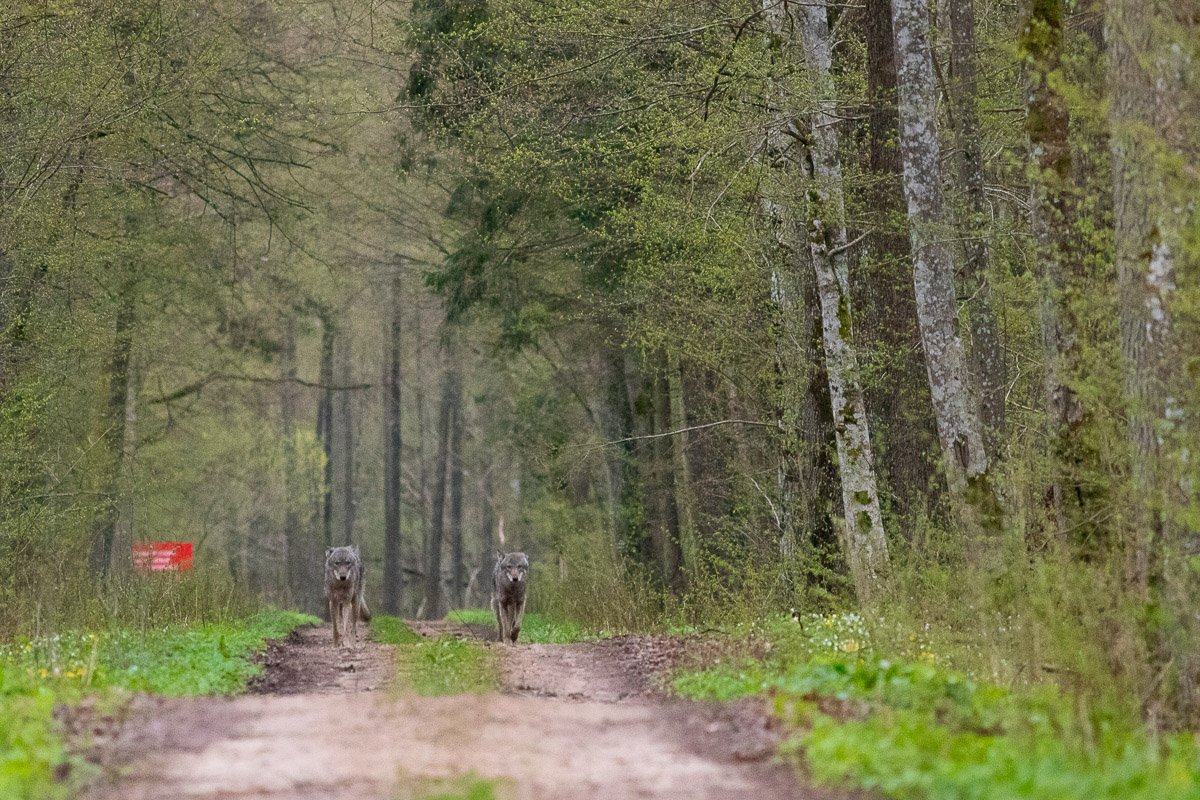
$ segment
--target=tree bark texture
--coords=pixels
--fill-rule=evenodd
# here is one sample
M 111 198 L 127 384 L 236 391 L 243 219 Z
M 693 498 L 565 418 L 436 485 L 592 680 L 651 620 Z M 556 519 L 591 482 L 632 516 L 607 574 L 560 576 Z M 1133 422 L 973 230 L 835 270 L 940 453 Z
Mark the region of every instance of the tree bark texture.
M 861 261 L 851 273 L 851 289 L 855 302 L 856 340 L 860 351 L 878 351 L 873 367 L 879 377 L 864 387 L 865 401 L 874 424 L 872 432 L 880 459 L 881 482 L 890 488 L 893 509 L 901 519 L 926 512 L 924 500 L 937 482 L 933 461 L 939 439 L 929 409 L 931 404 L 912 285 L 911 254 L 906 222 L 898 132 L 895 47 L 889 0 L 868 0 L 861 18 L 867 53 L 868 121 L 867 167 L 872 179 L 861 191 L 869 232 Z
M 445 372 L 438 418 L 436 453 L 434 471 L 430 531 L 427 544 L 425 593 L 423 605 L 425 618 L 438 620 L 442 615 L 442 552 L 447 489 L 450 436 L 455 399 L 460 391 L 459 385 L 460 379 L 457 365 L 450 364 Z
M 990 460 L 998 459 L 1005 432 L 1004 400 L 1007 382 L 1007 369 L 993 305 L 989 272 L 988 241 L 988 209 L 984 189 L 984 170 L 978 110 L 978 87 L 974 0 L 955 0 L 948 4 L 950 17 L 952 72 L 949 91 L 954 111 L 954 126 L 957 160 L 957 176 L 962 206 L 960 210 L 964 258 L 961 272 L 971 334 L 970 361 L 980 389 L 980 410 L 984 445 Z
M 1110 114 L 1119 313 L 1125 376 L 1126 408 L 1132 455 L 1132 477 L 1135 500 L 1132 541 L 1128 547 L 1127 580 L 1152 612 L 1145 629 L 1154 686 L 1145 704 L 1145 713 L 1153 726 L 1193 725 L 1200 716 L 1200 659 L 1196 647 L 1200 631 L 1191 610 L 1198 586 L 1188 553 L 1187 529 L 1178 516 L 1189 500 L 1181 482 L 1189 456 L 1182 430 L 1187 420 L 1179 399 L 1188 388 L 1178 367 L 1185 357 L 1177 329 L 1179 281 L 1191 277 L 1177 267 L 1183 248 L 1181 232 L 1187 199 L 1174 196 L 1170 176 L 1159 160 L 1183 146 L 1177 125 L 1187 115 L 1182 92 L 1184 46 L 1174 38 L 1186 31 L 1184 17 L 1197 11 L 1194 4 L 1113 0 L 1106 7 L 1111 102 Z
M 126 471 L 127 444 L 126 440 L 132 343 L 132 329 L 135 322 L 135 305 L 132 286 L 128 285 L 121 291 L 114 321 L 114 335 L 108 370 L 109 385 L 105 421 L 107 425 L 102 436 L 109 458 L 108 474 L 105 479 L 106 502 L 96 523 L 92 544 L 90 563 L 93 574 L 102 576 L 110 574 L 117 559 L 132 558 L 131 553 L 118 553 L 115 549 L 122 500 L 123 476 Z
M 877 593 L 888 572 L 888 549 L 883 527 L 865 401 L 858 377 L 859 369 L 853 341 L 843 180 L 836 119 L 833 115 L 832 57 L 826 5 L 816 2 L 799 9 L 804 55 L 822 110 L 810 115 L 810 135 L 805 163 L 809 183 L 810 213 L 808 240 L 821 310 L 822 336 L 842 488 L 844 523 L 844 547 L 857 594 L 865 601 Z
M 401 493 L 402 444 L 401 363 L 403 337 L 402 314 L 404 296 L 401 267 L 396 265 L 390 283 L 390 314 L 387 329 L 388 348 L 384 380 L 385 391 L 384 458 L 384 555 L 382 593 L 382 607 L 388 614 L 397 615 L 401 613 L 401 595 L 403 587 L 401 564 L 403 545 Z
M 449 596 L 457 608 L 463 608 L 463 594 L 466 584 L 466 570 L 464 558 L 463 507 L 464 460 L 463 456 L 464 420 L 465 412 L 461 379 L 456 386 L 457 392 L 453 398 L 449 448 L 449 524 L 451 543 L 451 560 L 452 590 Z
M 322 330 L 319 370 L 319 381 L 324 387 L 318 404 L 316 428 L 317 439 L 321 442 L 324 456 L 323 482 L 321 504 L 321 519 L 323 540 L 326 547 L 333 546 L 333 496 L 334 474 L 333 441 L 333 412 L 334 408 L 333 387 L 335 338 L 336 334 L 331 312 L 324 311 L 319 314 Z
M 900 101 L 900 139 L 913 262 L 913 282 L 929 385 L 948 484 L 955 496 L 959 512 L 971 517 L 966 522 L 975 539 L 983 531 L 996 531 L 1001 525 L 998 499 L 992 486 L 977 401 L 973 397 L 965 350 L 958 329 L 953 257 L 950 243 L 955 233 L 943 200 L 940 145 L 936 118 L 936 88 L 929 42 L 929 0 L 892 0 Z
M 651 532 L 660 573 L 665 585 L 675 589 L 683 588 L 683 554 L 680 535 L 680 512 L 676 487 L 677 477 L 674 470 L 675 437 L 664 436 L 651 441 L 653 449 L 655 483 L 654 496 L 657 509 L 656 520 Z M 653 407 L 654 432 L 659 434 L 671 431 L 671 391 L 669 373 L 669 358 L 660 350 L 655 361 L 655 371 L 650 378 Z
M 1078 324 L 1073 303 L 1086 278 L 1081 249 L 1077 245 L 1074 182 L 1068 106 L 1057 85 L 1062 81 L 1063 9 L 1061 0 L 1032 0 L 1021 40 L 1028 84 L 1026 126 L 1029 145 L 1031 200 L 1031 221 L 1036 249 L 1035 256 L 1043 288 L 1042 329 L 1045 363 L 1045 391 L 1054 471 L 1047 497 L 1057 533 L 1063 540 L 1086 524 L 1084 490 L 1079 473 L 1083 444 L 1079 439 L 1084 416 L 1082 401 L 1072 386 L 1079 371 L 1077 337 Z

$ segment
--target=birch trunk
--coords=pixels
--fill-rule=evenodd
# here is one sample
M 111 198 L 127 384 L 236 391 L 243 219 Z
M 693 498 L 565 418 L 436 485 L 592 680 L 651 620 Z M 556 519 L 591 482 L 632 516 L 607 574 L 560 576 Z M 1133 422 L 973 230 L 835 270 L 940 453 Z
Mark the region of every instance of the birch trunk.
M 932 415 L 912 284 L 910 247 L 904 213 L 902 162 L 897 142 L 898 124 L 895 47 L 889 0 L 867 0 L 861 19 L 867 56 L 869 183 L 859 190 L 869 232 L 859 266 L 851 274 L 856 312 L 856 342 L 859 350 L 882 351 L 886 357 L 876 364 L 877 378 L 864 387 L 866 405 L 879 424 L 872 429 L 886 481 L 880 491 L 891 492 L 892 509 L 903 519 L 938 503 L 937 497 L 929 498 L 929 492 L 943 493 L 930 455 L 937 452 L 937 434 Z
M 860 599 L 867 600 L 877 592 L 888 571 L 888 548 L 882 523 L 868 422 L 853 340 L 843 182 L 837 122 L 830 110 L 834 95 L 831 74 L 831 46 L 825 4 L 817 3 L 800 7 L 803 47 L 808 67 L 822 110 L 811 115 L 811 135 L 806 166 L 812 187 L 808 241 L 821 309 L 823 342 L 842 487 L 845 547 L 855 587 Z
M 796 209 L 781 198 L 796 192 L 780 192 L 781 197 L 768 200 L 768 212 L 775 217 L 783 246 L 795 253 L 806 252 L 813 267 L 821 319 L 821 336 L 839 466 L 843 512 L 842 544 L 858 595 L 865 601 L 876 594 L 888 570 L 888 551 L 881 518 L 877 483 L 862 390 L 857 378 L 857 359 L 853 348 L 848 277 L 848 256 L 842 176 L 836 120 L 828 107 L 811 114 L 804 129 L 784 112 L 786 101 L 777 83 L 770 86 L 771 104 L 777 109 L 767 140 L 768 157 L 783 173 L 779 176 L 787 188 L 806 179 L 811 204 L 807 238 L 801 234 L 803 224 Z M 793 48 L 786 38 L 797 29 L 811 84 L 823 104 L 833 101 L 828 8 L 823 2 L 804 6 L 793 12 L 782 2 L 764 0 L 763 7 L 775 47 L 785 51 Z M 777 280 L 776 293 L 784 289 L 784 282 Z M 805 142 L 799 149 L 794 142 Z
M 955 233 L 943 201 L 940 146 L 936 120 L 936 90 L 929 41 L 929 0 L 892 0 L 899 84 L 900 141 L 913 261 L 914 291 L 930 389 L 948 484 L 974 540 L 981 534 L 997 532 L 1002 524 L 999 502 L 992 484 L 978 406 L 972 396 L 965 350 L 959 334 L 951 245 Z

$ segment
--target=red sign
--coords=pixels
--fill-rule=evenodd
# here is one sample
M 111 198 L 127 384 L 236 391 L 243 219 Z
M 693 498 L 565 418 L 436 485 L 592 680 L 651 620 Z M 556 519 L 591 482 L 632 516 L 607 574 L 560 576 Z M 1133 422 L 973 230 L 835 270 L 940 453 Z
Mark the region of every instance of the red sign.
M 191 570 L 193 566 L 193 544 L 189 542 L 144 542 L 134 544 L 132 554 L 134 568 L 139 571 L 176 571 Z

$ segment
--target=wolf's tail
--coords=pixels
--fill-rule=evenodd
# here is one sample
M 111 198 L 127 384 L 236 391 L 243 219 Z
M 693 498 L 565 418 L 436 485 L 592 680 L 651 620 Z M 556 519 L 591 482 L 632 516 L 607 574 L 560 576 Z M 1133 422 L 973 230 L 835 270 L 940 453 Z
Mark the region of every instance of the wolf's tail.
M 360 620 L 364 622 L 369 622 L 371 619 L 371 613 L 366 603 L 365 599 L 360 596 L 358 610 Z

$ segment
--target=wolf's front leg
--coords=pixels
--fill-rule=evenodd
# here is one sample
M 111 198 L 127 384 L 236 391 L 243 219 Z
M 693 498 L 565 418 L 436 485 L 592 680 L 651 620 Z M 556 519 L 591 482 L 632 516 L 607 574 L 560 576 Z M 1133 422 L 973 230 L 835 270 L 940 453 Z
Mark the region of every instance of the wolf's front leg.
M 342 625 L 342 632 L 343 646 L 353 649 L 355 642 L 355 637 L 351 635 L 352 629 L 351 619 L 354 618 L 352 604 L 346 603 L 341 607 Z M 347 644 L 347 636 L 350 635 L 349 644 Z
M 333 629 L 333 638 L 335 648 L 341 646 L 342 634 L 339 625 L 341 613 L 341 609 L 337 607 L 337 604 L 331 599 L 329 602 L 329 615 Z
M 514 609 L 514 620 L 511 629 L 511 641 L 515 644 L 518 639 L 525 609 L 525 600 L 523 597 Z

